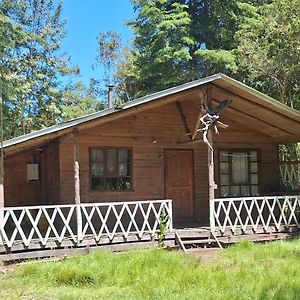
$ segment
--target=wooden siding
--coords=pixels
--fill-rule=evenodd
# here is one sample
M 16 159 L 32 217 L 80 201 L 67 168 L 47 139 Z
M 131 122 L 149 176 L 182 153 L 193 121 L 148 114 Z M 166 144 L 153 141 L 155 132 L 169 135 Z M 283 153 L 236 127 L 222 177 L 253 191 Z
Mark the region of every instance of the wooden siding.
M 271 195 L 278 193 L 279 187 L 279 166 L 277 146 L 272 138 L 257 132 L 249 129 L 245 126 L 243 126 L 237 122 L 223 118 L 224 122 L 229 125 L 229 128 L 225 130 L 221 130 L 220 134 L 214 136 L 214 145 L 216 150 L 215 161 L 215 179 L 217 184 L 219 184 L 219 178 L 218 157 L 217 153 L 219 149 L 257 149 L 260 153 L 259 173 L 260 194 Z M 220 197 L 219 191 L 217 189 L 216 197 Z
M 6 157 L 4 165 L 5 171 L 4 185 L 5 193 L 5 206 L 22 206 L 29 205 L 52 204 L 59 202 L 59 178 L 58 141 L 56 140 L 48 144 L 41 146 L 37 149 L 33 149 Z M 27 181 L 27 164 L 31 163 L 35 163 L 39 164 L 39 180 L 30 182 Z
M 164 166 L 164 149 L 193 149 L 194 165 L 194 217 L 196 221 L 207 222 L 209 206 L 208 199 L 208 186 L 207 147 L 202 141 L 190 142 L 190 137 L 186 135 L 186 129 L 176 103 L 169 103 L 163 106 L 145 111 L 100 125 L 78 131 L 81 202 L 94 202 L 127 201 L 165 199 Z M 74 204 L 74 185 L 73 142 L 72 133 L 62 137 L 56 142 L 44 145 L 39 145 L 39 148 L 9 156 L 5 159 L 5 206 L 19 206 L 39 204 Z M 215 151 L 215 178 L 218 185 L 218 160 L 217 155 L 218 149 L 230 148 L 255 149 L 261 150 L 261 193 L 272 194 L 278 190 L 278 172 L 277 149 L 275 141 L 266 135 L 254 130 L 239 122 L 238 118 L 232 118 L 232 112 L 225 110 L 220 120 L 229 125 L 229 129 L 221 130 L 220 135 L 213 135 Z M 91 191 L 90 185 L 89 152 L 90 147 L 131 147 L 133 155 L 133 191 Z M 182 110 L 189 128 L 193 133 L 199 112 L 199 99 L 191 96 L 181 103 Z M 27 182 L 26 164 L 35 161 L 46 167 L 40 172 L 44 180 L 42 185 L 38 182 Z M 220 196 L 217 189 L 216 197 Z
M 195 176 L 194 185 L 194 205 L 195 219 L 204 222 L 208 221 L 208 182 L 207 159 L 207 146 L 201 142 L 188 143 L 189 138 L 185 133 L 185 128 L 175 102 L 160 108 L 137 114 L 133 116 L 85 130 L 80 130 L 78 135 L 81 189 L 81 202 L 130 201 L 148 199 L 165 199 L 164 178 L 164 149 L 172 149 L 181 148 L 194 150 L 194 172 Z M 91 191 L 89 173 L 89 147 L 107 147 L 131 147 L 133 152 L 133 191 Z M 255 148 L 261 150 L 262 160 L 261 172 L 262 186 L 262 191 L 267 193 L 277 188 L 277 178 L 275 170 L 277 161 L 277 149 L 274 141 L 266 135 L 256 132 L 237 122 L 223 117 L 224 122 L 230 125 L 229 129 L 223 130 L 220 135 L 214 135 L 215 149 L 222 148 Z M 74 203 L 73 166 L 73 144 L 71 136 L 62 138 L 60 142 L 60 173 L 61 203 Z M 199 105 L 193 101 L 186 101 L 182 103 L 182 108 L 190 130 L 193 131 L 198 115 Z M 216 181 L 218 181 L 217 158 L 216 160 Z

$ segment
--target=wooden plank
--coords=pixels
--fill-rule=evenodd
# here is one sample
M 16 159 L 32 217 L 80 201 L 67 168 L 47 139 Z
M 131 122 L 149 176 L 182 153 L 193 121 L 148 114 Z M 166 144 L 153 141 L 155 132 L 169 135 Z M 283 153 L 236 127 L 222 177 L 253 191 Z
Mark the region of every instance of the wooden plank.
M 214 170 L 214 152 L 210 147 L 206 147 L 208 148 L 208 168 L 209 188 L 209 201 L 210 211 L 210 215 L 209 220 L 210 218 L 210 229 L 213 233 L 215 231 L 215 227 L 214 210 L 215 187 Z M 210 128 L 208 132 L 208 141 L 213 148 L 213 146 L 212 129 Z
M 186 118 L 183 112 L 180 102 L 177 101 L 176 104 L 178 110 L 183 124 L 184 125 L 186 136 L 187 134 L 192 141 L 192 136 L 186 120 Z
M 75 200 L 75 204 L 77 204 L 76 211 L 77 232 L 77 242 L 80 243 L 82 236 L 82 216 L 80 206 L 80 175 L 79 156 L 78 135 L 78 129 L 74 127 L 73 132 L 73 152 L 74 172 L 74 188 Z
M 180 236 L 176 230 L 175 233 L 175 244 L 179 245 L 181 249 L 185 252 L 187 251 L 184 244 L 183 243 L 180 237 Z
M 259 103 L 255 103 L 247 99 L 237 95 L 233 94 L 222 88 L 215 86 L 213 88 L 213 98 L 220 101 L 224 95 L 232 100 L 231 108 L 235 108 L 243 113 L 248 116 L 255 116 L 257 119 L 291 134 L 299 134 L 299 130 L 297 129 L 300 125 L 300 123 L 276 111 L 269 107 L 263 105 Z
M 193 141 L 198 133 L 198 131 L 200 124 L 202 115 L 203 115 L 201 111 L 200 112 L 198 115 L 198 116 L 194 130 L 192 137 L 192 139 Z
M 273 138 L 279 138 L 286 137 L 287 133 L 283 130 L 263 121 L 256 118 L 252 115 L 248 115 L 235 108 L 231 107 L 227 107 L 225 113 L 228 118 L 252 129 L 258 132 L 260 132 Z M 221 103 L 217 101 L 213 101 L 214 103 L 218 104 Z M 231 129 L 229 123 L 229 130 Z

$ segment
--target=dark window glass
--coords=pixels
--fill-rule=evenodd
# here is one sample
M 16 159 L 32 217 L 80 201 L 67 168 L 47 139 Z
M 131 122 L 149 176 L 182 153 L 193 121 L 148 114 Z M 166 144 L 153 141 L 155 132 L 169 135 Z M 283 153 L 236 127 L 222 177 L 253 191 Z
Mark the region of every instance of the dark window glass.
M 131 170 L 132 166 L 131 156 L 131 150 L 127 149 L 91 149 L 90 161 L 91 175 L 91 186 L 92 190 L 128 190 L 132 189 L 132 174 Z
M 219 152 L 220 188 L 220 197 L 237 197 L 258 196 L 259 192 L 259 170 L 258 151 L 253 150 L 249 151 L 242 151 L 238 150 L 232 151 L 225 151 L 223 150 Z

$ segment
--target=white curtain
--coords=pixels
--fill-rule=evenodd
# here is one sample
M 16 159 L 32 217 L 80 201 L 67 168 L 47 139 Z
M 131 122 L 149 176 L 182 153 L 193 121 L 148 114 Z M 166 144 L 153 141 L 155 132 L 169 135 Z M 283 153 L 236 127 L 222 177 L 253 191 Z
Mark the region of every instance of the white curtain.
M 238 184 L 238 185 L 242 184 L 246 184 L 247 185 L 249 181 L 248 178 L 248 160 L 247 153 L 243 152 L 236 152 L 232 157 L 232 178 L 233 184 Z

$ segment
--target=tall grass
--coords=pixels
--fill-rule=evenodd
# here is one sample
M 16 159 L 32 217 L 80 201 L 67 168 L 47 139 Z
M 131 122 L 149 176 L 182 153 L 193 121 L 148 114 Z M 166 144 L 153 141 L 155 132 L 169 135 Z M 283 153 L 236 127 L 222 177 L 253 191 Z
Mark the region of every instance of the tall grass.
M 262 245 L 255 245 L 249 242 L 244 242 L 223 251 L 217 259 L 210 261 L 202 261 L 192 256 L 178 252 L 168 252 L 160 249 L 142 250 L 116 254 L 100 251 L 84 256 L 79 256 L 59 262 L 39 263 L 33 263 L 18 268 L 7 276 L 2 276 L 0 283 L 0 299 L 19 299 L 23 297 L 29 297 L 23 299 L 300 299 L 300 240 L 279 242 Z

